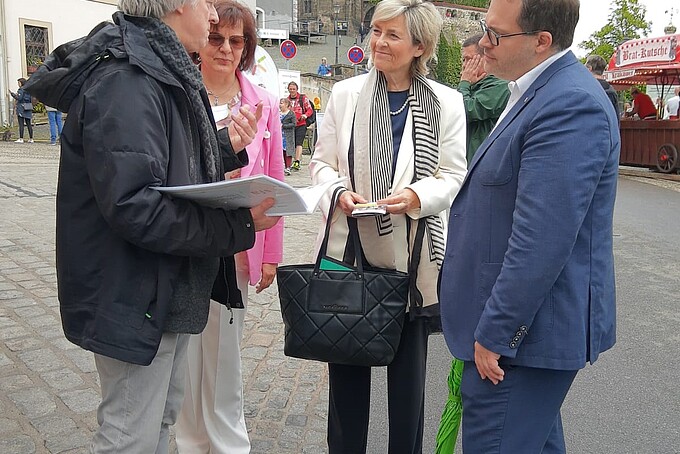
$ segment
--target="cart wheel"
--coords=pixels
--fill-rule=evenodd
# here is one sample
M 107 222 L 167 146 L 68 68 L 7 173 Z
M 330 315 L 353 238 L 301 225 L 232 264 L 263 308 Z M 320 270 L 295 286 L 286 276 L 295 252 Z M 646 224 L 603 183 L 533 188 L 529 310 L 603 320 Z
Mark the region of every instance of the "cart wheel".
M 657 158 L 657 163 L 656 165 L 658 170 L 663 173 L 671 173 L 678 165 L 678 150 L 673 144 L 667 143 L 659 147 Z

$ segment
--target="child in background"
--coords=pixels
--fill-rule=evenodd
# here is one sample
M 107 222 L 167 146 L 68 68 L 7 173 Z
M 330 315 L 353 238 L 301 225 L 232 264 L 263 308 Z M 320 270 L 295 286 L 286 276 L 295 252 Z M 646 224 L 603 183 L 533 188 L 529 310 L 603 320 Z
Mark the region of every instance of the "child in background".
M 291 175 L 291 170 L 290 170 L 293 157 L 295 153 L 295 135 L 294 137 L 296 122 L 297 122 L 295 114 L 291 109 L 291 101 L 286 97 L 280 99 L 280 119 L 281 123 L 283 140 L 282 141 L 285 166 L 284 173 L 286 175 Z

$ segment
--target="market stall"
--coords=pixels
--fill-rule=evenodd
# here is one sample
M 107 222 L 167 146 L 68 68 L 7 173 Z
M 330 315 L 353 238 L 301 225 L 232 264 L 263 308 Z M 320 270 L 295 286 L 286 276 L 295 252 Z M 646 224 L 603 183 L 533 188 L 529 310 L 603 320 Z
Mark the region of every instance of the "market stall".
M 647 38 L 627 41 L 618 47 L 604 75 L 608 82 L 618 89 L 625 89 L 635 85 L 655 85 L 661 88 L 660 94 L 662 98 L 676 85 L 680 85 L 680 34 L 652 38 Z M 680 145 L 680 120 L 636 120 L 625 118 L 620 123 L 621 135 L 621 164 L 654 168 L 665 173 L 680 171 L 679 151 Z

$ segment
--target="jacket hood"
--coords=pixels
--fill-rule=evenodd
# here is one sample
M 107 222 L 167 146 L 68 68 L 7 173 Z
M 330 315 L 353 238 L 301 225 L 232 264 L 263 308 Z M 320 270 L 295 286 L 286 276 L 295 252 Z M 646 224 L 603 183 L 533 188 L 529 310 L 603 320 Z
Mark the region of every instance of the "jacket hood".
M 43 103 L 54 107 L 63 112 L 68 112 L 71 105 L 92 72 L 100 62 L 113 58 L 120 59 L 128 59 L 131 64 L 138 66 L 154 78 L 177 85 L 174 78 L 165 67 L 160 59 L 150 47 L 143 31 L 132 22 L 132 18 L 119 11 L 113 14 L 113 22 L 103 22 L 98 25 L 85 37 L 74 40 L 57 47 L 53 52 L 30 78 L 24 88 Z

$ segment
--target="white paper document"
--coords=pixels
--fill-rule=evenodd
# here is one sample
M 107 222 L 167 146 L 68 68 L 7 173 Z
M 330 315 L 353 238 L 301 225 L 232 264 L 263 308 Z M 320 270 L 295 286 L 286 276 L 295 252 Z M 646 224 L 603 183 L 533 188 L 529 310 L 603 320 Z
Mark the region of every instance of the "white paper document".
M 276 216 L 306 214 L 310 214 L 314 212 L 324 194 L 328 189 L 347 178 L 339 178 L 325 183 L 303 188 L 294 188 L 286 183 L 264 175 L 253 176 L 204 184 L 169 187 L 153 187 L 153 189 L 169 194 L 174 197 L 188 199 L 200 204 L 213 207 L 242 208 L 249 208 L 257 205 L 270 196 L 276 200 L 275 205 L 265 213 L 270 216 Z

